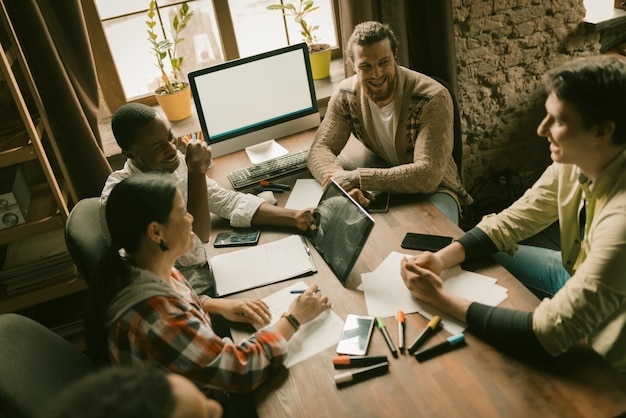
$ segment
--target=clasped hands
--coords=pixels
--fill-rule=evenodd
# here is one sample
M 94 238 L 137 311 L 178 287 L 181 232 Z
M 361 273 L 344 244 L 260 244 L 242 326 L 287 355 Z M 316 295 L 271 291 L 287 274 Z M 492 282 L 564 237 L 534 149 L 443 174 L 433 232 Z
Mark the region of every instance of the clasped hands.
M 446 291 L 443 287 L 443 281 L 439 275 L 443 270 L 443 266 L 437 254 L 430 252 L 423 252 L 422 254 L 412 257 L 404 257 L 401 262 L 401 276 L 405 284 L 412 296 L 435 307 L 439 307 L 445 296 Z

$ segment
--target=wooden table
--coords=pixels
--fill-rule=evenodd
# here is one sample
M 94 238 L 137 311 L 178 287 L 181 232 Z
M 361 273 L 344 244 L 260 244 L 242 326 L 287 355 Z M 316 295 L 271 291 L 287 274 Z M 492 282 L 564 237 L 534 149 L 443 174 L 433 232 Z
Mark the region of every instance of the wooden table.
M 598 355 L 583 344 L 548 362 L 529 361 L 501 352 L 466 331 L 467 346 L 421 363 L 405 353 L 396 360 L 392 357 L 381 333 L 375 329 L 367 355 L 387 355 L 390 363 L 389 372 L 385 375 L 340 389 L 336 388 L 333 377 L 337 372 L 330 361 L 336 354 L 333 347 L 290 368 L 279 370 L 254 393 L 260 417 L 546 417 L 614 417 L 626 411 L 626 378 L 615 371 Z M 388 213 L 373 215 L 376 224 L 345 286 L 341 284 L 316 252 L 312 250 L 319 272 L 303 279 L 307 284 L 317 283 L 329 297 L 337 314 L 344 320 L 348 313 L 367 314 L 364 296 L 357 288 L 362 273 L 373 271 L 393 251 L 418 253 L 399 246 L 406 231 L 458 236 L 464 233 L 429 203 L 414 195 L 393 195 Z M 498 279 L 498 284 L 509 289 L 509 297 L 500 306 L 530 311 L 538 304 L 538 299 L 503 268 L 488 260 L 464 268 Z M 251 164 L 243 151 L 216 159 L 214 167 L 209 174 L 224 186 L 231 187 L 225 175 L 230 170 Z M 406 339 L 409 345 L 428 322 L 419 314 L 406 315 Z M 293 283 L 289 280 L 240 293 L 232 296 L 263 298 Z M 279 141 L 292 152 L 305 148 L 312 141 L 313 130 Z M 291 230 L 276 228 L 263 228 L 260 243 L 269 242 L 295 232 Z M 232 328 L 235 339 L 242 339 L 254 330 L 243 325 Z M 225 220 L 214 218 L 212 235 L 230 228 Z M 308 171 L 279 179 L 281 183 L 293 184 L 297 178 L 311 177 Z M 393 340 L 397 344 L 395 318 L 384 318 Z M 427 345 L 442 341 L 450 335 L 445 330 L 436 334 Z M 289 193 L 276 194 L 279 206 L 284 206 Z M 234 250 L 210 248 L 215 253 Z

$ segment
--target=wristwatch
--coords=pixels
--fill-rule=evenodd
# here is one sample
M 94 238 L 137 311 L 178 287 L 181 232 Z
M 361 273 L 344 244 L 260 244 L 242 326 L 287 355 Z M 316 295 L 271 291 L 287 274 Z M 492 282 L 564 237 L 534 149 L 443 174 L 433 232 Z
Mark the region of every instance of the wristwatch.
M 300 326 L 300 323 L 296 317 L 292 314 L 284 312 L 281 317 L 285 318 L 294 328 L 297 332 Z

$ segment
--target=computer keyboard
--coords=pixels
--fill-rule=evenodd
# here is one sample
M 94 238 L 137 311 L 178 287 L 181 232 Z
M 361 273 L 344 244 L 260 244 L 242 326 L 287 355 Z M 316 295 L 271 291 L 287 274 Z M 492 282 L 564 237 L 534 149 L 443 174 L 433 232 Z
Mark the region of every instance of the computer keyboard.
M 257 183 L 262 180 L 266 180 L 303 169 L 307 167 L 309 149 L 304 150 L 288 154 L 247 167 L 229 172 L 227 176 L 234 188 L 240 188 Z

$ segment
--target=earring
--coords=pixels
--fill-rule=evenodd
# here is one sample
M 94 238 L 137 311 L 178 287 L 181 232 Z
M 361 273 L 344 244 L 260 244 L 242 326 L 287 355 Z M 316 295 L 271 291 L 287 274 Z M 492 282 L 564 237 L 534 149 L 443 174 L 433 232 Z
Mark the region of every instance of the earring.
M 159 243 L 159 245 L 160 249 L 164 252 L 168 250 L 169 250 L 169 248 L 166 244 L 162 238 Z

